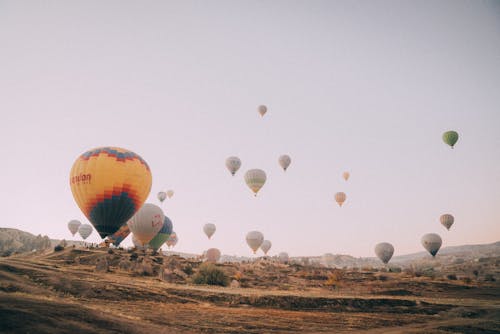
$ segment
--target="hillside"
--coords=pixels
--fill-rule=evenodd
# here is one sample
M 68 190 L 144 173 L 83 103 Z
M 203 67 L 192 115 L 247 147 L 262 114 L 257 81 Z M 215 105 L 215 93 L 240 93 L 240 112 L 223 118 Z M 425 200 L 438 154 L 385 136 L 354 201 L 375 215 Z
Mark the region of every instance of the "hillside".
M 51 247 L 51 243 L 50 239 L 46 236 L 42 236 L 40 235 L 36 236 L 30 233 L 15 229 L 9 228 L 0 228 L 0 256 L 8 256 L 12 254 L 19 253 L 28 252 L 36 250 L 41 250 L 46 249 Z

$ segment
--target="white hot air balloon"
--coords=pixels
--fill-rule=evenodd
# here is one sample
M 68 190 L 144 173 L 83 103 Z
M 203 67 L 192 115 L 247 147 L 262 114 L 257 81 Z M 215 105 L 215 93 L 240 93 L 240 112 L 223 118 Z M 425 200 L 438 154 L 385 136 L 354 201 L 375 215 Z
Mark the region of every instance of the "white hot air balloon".
M 241 166 L 241 161 L 238 157 L 232 156 L 227 158 L 225 163 L 226 167 L 233 176 L 234 176 Z
M 166 195 L 167 193 L 167 196 L 169 199 L 173 197 L 174 193 L 174 191 L 172 190 L 167 190 Z
M 264 236 L 261 232 L 257 231 L 252 231 L 247 233 L 246 237 L 246 241 L 248 245 L 253 251 L 254 255 L 258 249 L 262 244 L 264 240 Z
M 448 230 L 450 229 L 454 222 L 454 218 L 453 215 L 449 214 L 444 214 L 440 216 L 440 221 L 443 226 Z
M 216 262 L 220 259 L 221 255 L 221 253 L 219 249 L 215 248 L 211 248 L 207 250 L 205 255 L 208 262 Z
M 421 242 L 424 248 L 434 257 L 436 257 L 435 256 L 439 250 L 442 244 L 442 240 L 440 236 L 438 234 L 432 233 L 428 233 L 430 234 L 426 234 L 421 238 Z
M 342 206 L 346 199 L 346 194 L 343 192 L 337 192 L 334 196 L 336 202 L 337 202 L 340 207 Z
M 158 192 L 157 197 L 160 202 L 163 203 L 163 202 L 166 198 L 167 197 L 167 193 L 163 191 L 159 191 L 161 192 Z
M 211 223 L 208 223 L 204 225 L 203 230 L 204 232 L 207 236 L 210 239 L 213 234 L 215 233 L 216 229 L 216 225 Z
M 258 108 L 258 110 L 259 114 L 263 117 L 266 113 L 267 111 L 267 107 L 264 105 L 260 105 Z
M 244 178 L 247 185 L 254 193 L 255 197 L 257 194 L 262 187 L 265 183 L 267 178 L 266 174 L 263 170 L 259 169 L 251 169 L 246 172 Z
M 289 257 L 288 253 L 284 252 L 280 252 L 278 256 L 279 262 L 282 263 L 288 263 L 289 261 Z
M 264 253 L 266 256 L 268 252 L 271 249 L 272 245 L 271 241 L 267 240 L 264 240 L 261 245 L 260 247 Z
M 349 178 L 350 176 L 350 173 L 346 171 L 344 172 L 343 172 L 342 176 L 346 182 Z
M 375 253 L 378 258 L 385 264 L 387 264 L 392 257 L 394 253 L 394 248 L 392 244 L 385 242 L 381 242 L 383 243 L 378 243 L 375 247 Z
M 280 166 L 282 167 L 285 172 L 289 166 L 291 165 L 291 160 L 290 156 L 286 155 L 281 155 L 278 160 Z
M 81 222 L 77 220 L 72 220 L 68 222 L 68 228 L 73 236 L 77 233 L 79 228 L 81 224 Z
M 164 220 L 164 214 L 161 208 L 156 205 L 149 203 L 145 203 L 137 213 L 129 220 L 128 225 L 131 231 L 138 241 L 142 243 L 142 245 L 146 245 L 150 240 L 154 238 L 163 226 Z
M 93 230 L 92 226 L 89 224 L 83 224 L 79 226 L 78 231 L 81 237 L 85 240 L 90 236 Z

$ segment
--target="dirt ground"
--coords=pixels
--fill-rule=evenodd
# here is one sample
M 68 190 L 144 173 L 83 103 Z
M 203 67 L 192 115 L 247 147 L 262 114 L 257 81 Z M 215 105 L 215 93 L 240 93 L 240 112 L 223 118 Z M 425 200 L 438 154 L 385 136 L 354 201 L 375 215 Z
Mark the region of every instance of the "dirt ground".
M 130 253 L 115 250 L 113 254 L 108 254 L 106 249 L 89 250 L 68 248 L 64 251 L 12 256 L 0 259 L 0 333 L 9 333 L 170 333 L 339 333 L 346 332 L 371 333 L 500 333 L 500 284 L 493 282 L 454 280 L 438 277 L 416 276 L 406 272 L 394 273 L 365 270 L 339 270 L 272 263 L 268 261 L 244 264 L 221 264 L 217 266 L 238 281 L 241 287 L 223 287 L 192 284 L 191 278 L 201 263 L 192 260 L 158 255 L 131 257 Z M 137 270 L 138 263 L 148 263 L 150 269 L 143 272 Z M 98 269 L 98 262 L 105 258 L 108 265 L 104 270 Z M 130 267 L 128 261 L 136 266 Z

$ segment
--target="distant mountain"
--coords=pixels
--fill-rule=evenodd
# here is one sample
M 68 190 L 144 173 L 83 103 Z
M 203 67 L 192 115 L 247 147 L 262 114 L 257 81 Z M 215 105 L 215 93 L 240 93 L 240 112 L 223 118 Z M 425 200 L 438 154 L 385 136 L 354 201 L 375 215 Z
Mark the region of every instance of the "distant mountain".
M 42 236 L 40 235 L 36 236 L 30 233 L 15 229 L 9 228 L 0 228 L 0 256 L 8 256 L 12 254 L 17 253 L 29 252 L 35 250 L 40 250 L 52 247 L 51 246 L 51 240 L 46 236 Z

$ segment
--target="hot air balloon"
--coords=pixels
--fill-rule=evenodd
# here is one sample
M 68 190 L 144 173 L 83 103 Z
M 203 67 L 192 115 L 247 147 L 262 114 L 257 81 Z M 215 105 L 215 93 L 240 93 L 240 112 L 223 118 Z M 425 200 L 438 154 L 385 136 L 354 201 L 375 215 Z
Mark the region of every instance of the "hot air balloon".
M 215 233 L 216 229 L 216 228 L 215 224 L 209 223 L 208 223 L 204 225 L 203 230 L 204 232 L 207 236 L 210 239 L 213 234 Z
M 343 172 L 342 176 L 346 182 L 349 178 L 350 176 L 350 173 L 346 171 L 347 172 Z
M 258 108 L 258 110 L 259 114 L 263 117 L 267 111 L 267 107 L 264 105 L 260 105 Z
M 162 191 L 160 191 L 159 193 L 158 191 L 157 197 L 160 202 L 163 203 L 164 199 L 165 200 L 167 196 L 166 192 Z
M 153 239 L 149 241 L 149 246 L 155 251 L 157 251 L 167 240 L 172 232 L 173 228 L 173 225 L 170 219 L 166 216 L 164 218 L 163 226 Z
M 266 256 L 268 252 L 271 249 L 272 245 L 271 241 L 267 240 L 264 240 L 261 245 L 260 247 L 264 253 Z
M 378 243 L 375 247 L 375 253 L 378 258 L 385 264 L 387 264 L 392 257 L 394 252 L 394 248 L 392 244 L 385 242 L 381 242 L 383 243 Z
M 156 205 L 149 203 L 145 203 L 142 207 L 131 219 L 127 224 L 134 235 L 138 241 L 145 245 L 152 239 L 153 239 L 163 226 L 164 218 L 165 220 L 164 214 L 161 208 Z
M 426 234 L 421 238 L 421 242 L 424 248 L 434 257 L 437 253 L 442 245 L 442 241 L 441 237 L 437 234 L 431 233 L 427 234 Z
M 81 237 L 85 240 L 90 236 L 93 230 L 92 226 L 89 224 L 83 224 L 79 226 L 78 231 Z
M 219 249 L 215 248 L 211 248 L 207 250 L 205 255 L 208 262 L 216 262 L 220 259 L 221 255 L 221 253 Z
M 454 217 L 450 214 L 444 214 L 440 216 L 440 221 L 443 226 L 449 230 L 453 224 L 454 222 Z
M 290 156 L 286 155 L 281 155 L 278 161 L 280 165 L 283 169 L 285 172 L 291 163 L 291 159 Z
M 167 245 L 170 249 L 170 247 L 174 247 L 177 244 L 178 240 L 177 234 L 173 231 L 169 237 L 166 242 Z
M 113 147 L 103 147 L 84 152 L 73 164 L 69 179 L 72 193 L 76 202 L 82 211 L 92 224 L 102 238 L 114 233 L 132 217 L 143 204 L 150 193 L 152 178 L 148 164 L 138 155 L 125 149 Z
M 247 185 L 254 193 L 256 197 L 258 192 L 266 182 L 266 174 L 263 170 L 259 169 L 251 169 L 246 172 L 244 178 Z
M 340 207 L 342 206 L 346 199 L 346 194 L 343 192 L 337 192 L 334 196 L 336 202 L 337 202 Z
M 225 163 L 226 167 L 233 176 L 234 176 L 241 166 L 241 161 L 238 157 L 232 156 L 227 158 Z
M 447 131 L 443 133 L 442 138 L 444 142 L 452 148 L 454 147 L 459 138 L 459 134 L 455 131 Z
M 258 231 L 252 231 L 246 234 L 246 241 L 248 245 L 253 251 L 254 255 L 258 249 L 262 244 L 264 240 L 264 237 L 262 233 Z
M 108 237 L 109 242 L 110 242 L 117 247 L 118 247 L 123 240 L 130 234 L 130 230 L 128 225 L 127 224 L 123 224 L 118 231 Z
M 135 248 L 139 250 L 145 250 L 148 248 L 142 244 L 133 234 L 132 236 L 132 241 L 134 245 Z
M 166 193 L 169 199 L 173 197 L 174 193 L 174 191 L 172 190 L 167 190 L 167 191 Z
M 280 252 L 278 256 L 279 262 L 282 263 L 288 263 L 289 261 L 289 257 L 288 253 L 284 252 Z
M 72 221 L 68 222 L 68 228 L 73 236 L 77 233 L 79 228 L 81 224 L 81 222 L 77 220 L 70 220 Z

